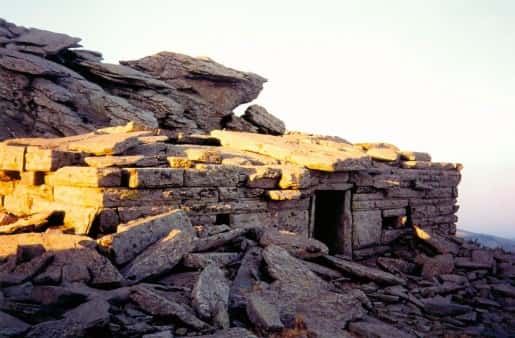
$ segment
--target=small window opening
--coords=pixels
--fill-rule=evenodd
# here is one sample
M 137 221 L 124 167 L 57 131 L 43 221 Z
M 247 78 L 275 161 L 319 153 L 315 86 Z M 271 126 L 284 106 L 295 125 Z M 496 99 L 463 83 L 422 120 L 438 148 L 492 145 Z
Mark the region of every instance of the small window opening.
M 402 228 L 408 226 L 408 216 L 387 216 L 382 218 L 382 225 L 383 229 L 393 229 Z
M 217 214 L 216 217 L 215 225 L 230 225 L 230 214 Z

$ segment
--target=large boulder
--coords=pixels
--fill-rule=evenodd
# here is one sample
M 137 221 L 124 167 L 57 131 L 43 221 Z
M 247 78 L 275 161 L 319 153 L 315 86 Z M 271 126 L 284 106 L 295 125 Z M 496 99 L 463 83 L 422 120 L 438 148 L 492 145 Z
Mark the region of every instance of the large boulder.
M 258 105 L 250 105 L 246 110 L 242 118 L 256 127 L 262 133 L 276 135 L 282 135 L 285 133 L 286 129 L 284 122 L 271 114 L 263 107 Z
M 208 58 L 202 57 L 196 58 L 181 54 L 169 52 L 162 52 L 157 54 L 132 61 L 121 61 L 121 64 L 146 73 L 170 85 L 171 89 L 167 92 L 167 96 L 179 103 L 182 108 L 182 112 L 177 112 L 183 115 L 188 116 L 198 129 L 203 130 L 219 129 L 223 127 L 222 120 L 231 115 L 233 109 L 243 103 L 249 102 L 256 98 L 261 90 L 266 79 L 256 74 L 243 72 L 228 68 Z

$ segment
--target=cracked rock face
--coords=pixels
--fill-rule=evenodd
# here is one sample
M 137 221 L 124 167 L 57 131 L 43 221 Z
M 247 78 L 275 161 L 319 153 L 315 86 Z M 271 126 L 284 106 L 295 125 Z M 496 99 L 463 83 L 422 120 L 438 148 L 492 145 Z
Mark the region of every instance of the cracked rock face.
M 183 134 L 202 133 L 227 127 L 234 129 L 256 131 L 260 128 L 249 123 L 231 127 L 231 121 L 240 119 L 231 112 L 239 105 L 254 100 L 262 89 L 266 79 L 258 75 L 228 68 L 207 58 L 197 58 L 170 52 L 163 52 L 134 61 L 123 61 L 119 64 L 102 63 L 101 53 L 80 49 L 80 39 L 63 34 L 33 28 L 27 29 L 0 19 L 0 139 L 30 136 L 68 136 L 87 132 L 102 127 L 124 124 L 130 121 L 134 121 L 149 128 L 161 128 L 166 135 L 173 136 Z

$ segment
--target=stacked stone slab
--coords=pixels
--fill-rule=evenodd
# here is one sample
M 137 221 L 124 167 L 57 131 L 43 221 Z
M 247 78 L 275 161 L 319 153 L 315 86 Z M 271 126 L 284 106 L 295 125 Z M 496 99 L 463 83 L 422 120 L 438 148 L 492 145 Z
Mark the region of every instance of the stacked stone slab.
M 102 129 L 87 134 L 57 139 L 11 139 L 0 144 L 1 198 L 3 208 L 10 213 L 21 216 L 49 210 L 64 213 L 64 225 L 78 234 L 98 234 L 114 232 L 119 224 L 179 208 L 185 210 L 195 224 L 209 225 L 224 224 L 239 228 L 260 227 L 286 230 L 310 237 L 314 236 L 314 210 L 317 191 L 337 190 L 345 192 L 344 217 L 340 253 L 358 258 L 384 251 L 398 238 L 412 234 L 412 224 L 448 235 L 455 232 L 457 185 L 460 180 L 460 165 L 430 162 L 429 154 L 404 152 L 383 144 L 351 144 L 341 139 L 297 133 L 276 136 L 226 131 L 213 131 L 210 136 L 184 138 L 180 141 L 169 139 L 152 131 L 138 130 L 133 123 L 123 127 Z

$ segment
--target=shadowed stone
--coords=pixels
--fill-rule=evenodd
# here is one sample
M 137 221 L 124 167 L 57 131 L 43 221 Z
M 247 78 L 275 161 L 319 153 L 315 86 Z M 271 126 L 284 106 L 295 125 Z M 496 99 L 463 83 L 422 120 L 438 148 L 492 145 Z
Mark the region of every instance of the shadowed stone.
M 105 236 L 98 240 L 99 245 L 113 257 L 114 261 L 118 264 L 123 264 L 129 262 L 149 246 L 167 235 L 171 230 L 191 227 L 191 223 L 185 213 L 180 210 L 174 210 L 172 211 L 157 215 L 135 220 L 125 224 L 118 225 L 117 233 Z
M 157 293 L 143 286 L 136 286 L 131 289 L 130 298 L 146 312 L 159 317 L 172 317 L 197 330 L 204 331 L 212 330 L 210 326 L 196 317 L 180 304 L 161 296 Z
M 225 276 L 224 272 L 214 264 L 210 264 L 203 270 L 198 279 L 192 292 L 192 300 L 193 306 L 198 314 L 204 319 L 211 321 L 218 327 L 223 328 L 227 328 L 230 326 L 228 310 L 229 294 L 229 282 Z

